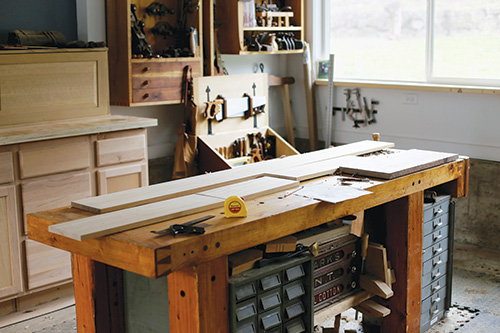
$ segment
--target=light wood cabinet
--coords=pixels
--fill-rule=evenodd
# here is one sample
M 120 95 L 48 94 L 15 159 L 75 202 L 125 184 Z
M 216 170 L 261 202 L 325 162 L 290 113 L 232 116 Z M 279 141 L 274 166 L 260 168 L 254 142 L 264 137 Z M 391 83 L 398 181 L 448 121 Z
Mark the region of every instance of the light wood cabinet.
M 15 186 L 1 186 L 0 189 L 0 298 L 14 295 L 21 291 L 20 267 L 19 246 L 19 235 L 16 203 Z
M 50 299 L 49 289 L 60 288 L 71 283 L 71 262 L 69 253 L 28 239 L 26 233 L 26 215 L 32 213 L 71 205 L 72 201 L 100 194 L 109 193 L 148 185 L 146 128 L 134 129 L 94 133 L 0 146 L 0 185 L 0 207 L 0 303 L 10 304 L 12 299 L 17 299 L 17 305 L 21 304 L 22 299 L 44 295 Z
M 291 11 L 277 12 L 270 11 L 262 13 L 253 13 L 252 1 L 218 0 L 215 16 L 216 25 L 220 25 L 216 32 L 219 43 L 219 51 L 223 54 L 272 54 L 303 53 L 303 45 L 294 41 L 303 41 L 305 36 L 304 29 L 304 7 L 303 0 L 285 0 L 283 5 L 291 7 Z M 278 48 L 264 51 L 252 48 L 255 39 L 259 39 L 259 36 L 266 38 L 266 45 L 271 45 L 271 40 L 275 38 Z M 264 1 L 256 0 L 255 5 L 262 6 Z M 250 20 L 253 15 L 256 20 Z M 283 44 L 279 41 L 282 40 Z
M 107 39 L 109 50 L 110 87 L 110 100 L 112 105 L 132 106 L 170 104 L 180 103 L 182 90 L 183 71 L 186 66 L 190 66 L 194 77 L 202 75 L 203 58 L 201 49 L 202 41 L 202 11 L 201 4 L 197 7 L 198 2 L 193 2 L 170 0 L 160 0 L 155 2 L 161 5 L 174 10 L 174 14 L 168 14 L 161 16 L 148 13 L 147 8 L 154 3 L 149 0 L 106 0 L 107 16 Z M 144 36 L 151 49 L 154 56 L 150 58 L 133 58 L 133 25 L 132 21 L 133 13 L 131 9 L 132 4 L 137 8 L 135 12 L 136 18 L 144 23 Z M 164 54 L 166 49 L 170 47 L 189 47 L 190 36 L 177 34 L 180 25 L 180 21 L 184 22 L 188 30 L 192 26 L 198 33 L 198 44 L 193 56 L 175 57 L 158 56 Z M 193 4 L 184 11 L 180 6 Z M 164 33 L 155 33 L 155 27 Z

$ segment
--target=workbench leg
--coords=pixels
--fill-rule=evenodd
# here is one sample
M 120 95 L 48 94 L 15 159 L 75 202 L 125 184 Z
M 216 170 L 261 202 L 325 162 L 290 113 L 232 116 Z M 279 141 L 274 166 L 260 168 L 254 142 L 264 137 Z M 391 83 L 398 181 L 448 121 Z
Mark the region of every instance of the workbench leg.
M 72 254 L 72 270 L 74 287 L 77 322 L 77 327 L 79 332 L 125 332 L 124 319 L 123 278 L 123 270 L 100 263 L 79 255 Z
M 391 310 L 391 314 L 382 320 L 382 332 L 420 332 L 421 299 L 423 223 L 423 191 L 408 196 L 386 204 L 386 226 L 387 230 L 386 241 L 388 257 L 395 271 L 396 281 L 393 285 L 394 296 L 388 299 L 388 305 Z
M 212 332 L 225 333 L 229 332 L 228 303 L 228 268 L 227 255 L 209 262 L 203 263 L 197 266 L 184 269 L 184 270 L 171 273 L 168 277 L 169 312 L 170 324 L 170 332 Z

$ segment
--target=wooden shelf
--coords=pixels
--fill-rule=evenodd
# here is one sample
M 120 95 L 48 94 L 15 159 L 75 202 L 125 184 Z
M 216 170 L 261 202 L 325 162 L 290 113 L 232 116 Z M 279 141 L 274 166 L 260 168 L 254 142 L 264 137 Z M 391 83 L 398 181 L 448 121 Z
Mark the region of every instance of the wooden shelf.
M 304 50 L 303 49 L 300 49 L 296 50 L 291 50 L 271 51 L 240 51 L 239 54 L 241 55 L 245 55 L 264 54 L 300 54 L 304 52 Z
M 243 31 L 248 31 L 267 32 L 284 32 L 291 31 L 289 32 L 298 31 L 302 31 L 302 27 L 298 27 L 294 26 L 292 27 L 245 27 L 244 26 Z

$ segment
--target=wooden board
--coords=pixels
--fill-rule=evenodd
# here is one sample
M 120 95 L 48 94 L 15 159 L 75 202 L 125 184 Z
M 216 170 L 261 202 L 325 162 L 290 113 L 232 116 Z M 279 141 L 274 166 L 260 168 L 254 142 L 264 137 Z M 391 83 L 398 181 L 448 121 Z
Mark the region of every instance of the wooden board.
M 268 177 L 262 177 L 255 179 L 246 181 L 198 193 L 200 195 L 217 198 L 225 200 L 230 196 L 236 195 L 246 200 L 250 200 L 257 197 L 299 186 L 299 182 L 284 179 Z
M 171 181 L 137 189 L 115 193 L 104 196 L 85 199 L 71 202 L 73 207 L 96 213 L 103 213 L 150 203 L 190 194 L 202 191 L 257 178 L 266 174 L 274 174 L 283 169 L 348 155 L 358 155 L 393 147 L 393 143 L 370 141 L 361 141 L 355 143 L 288 157 L 281 159 L 275 159 L 243 166 L 238 168 Z
M 252 198 L 287 189 L 298 185 L 298 182 L 276 178 L 272 179 L 265 179 L 263 178 L 224 187 L 211 191 L 171 199 L 150 204 L 93 216 L 65 223 L 50 226 L 48 231 L 64 236 L 81 241 L 94 238 L 167 220 L 196 213 L 214 208 L 222 207 L 226 198 L 231 195 L 245 196 L 247 198 Z
M 405 151 L 396 151 L 392 154 L 363 157 L 359 157 L 353 156 L 342 161 L 342 165 L 340 167 L 340 171 L 349 174 L 386 179 L 391 179 L 399 177 L 456 160 L 459 156 L 456 154 L 444 153 L 412 149 Z

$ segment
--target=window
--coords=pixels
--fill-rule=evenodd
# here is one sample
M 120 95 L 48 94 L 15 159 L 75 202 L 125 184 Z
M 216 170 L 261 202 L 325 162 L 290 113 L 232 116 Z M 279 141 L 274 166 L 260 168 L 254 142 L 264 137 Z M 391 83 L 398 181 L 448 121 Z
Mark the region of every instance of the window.
M 347 80 L 396 81 L 463 84 L 500 85 L 500 0 L 418 0 L 359 0 L 355 1 L 335 0 L 324 0 L 324 19 L 329 28 L 323 38 L 329 42 L 323 54 L 335 54 L 335 80 Z

